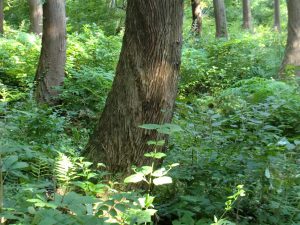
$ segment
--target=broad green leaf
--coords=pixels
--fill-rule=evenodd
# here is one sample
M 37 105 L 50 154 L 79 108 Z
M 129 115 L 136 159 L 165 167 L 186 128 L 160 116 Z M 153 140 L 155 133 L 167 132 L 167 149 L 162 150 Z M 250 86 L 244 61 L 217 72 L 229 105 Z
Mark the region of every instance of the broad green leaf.
M 144 129 L 153 130 L 157 129 L 161 126 L 157 124 L 142 124 L 144 125 L 140 125 L 139 127 Z
M 155 178 L 153 181 L 153 182 L 156 186 L 161 185 L 168 184 L 172 183 L 172 178 L 167 176 L 162 176 L 164 177 Z
M 11 170 L 22 169 L 28 167 L 28 163 L 24 162 L 17 162 L 13 164 L 9 169 Z
M 137 222 L 138 224 L 145 223 L 150 223 L 152 221 L 151 218 L 156 212 L 158 210 L 152 209 L 148 209 L 140 211 L 137 215 L 138 219 L 137 217 Z
M 160 126 L 157 130 L 158 132 L 163 134 L 167 134 L 169 135 L 173 133 L 182 131 L 181 127 L 175 124 L 164 124 Z
M 146 197 L 145 204 L 146 208 L 153 207 L 155 206 L 152 205 L 155 198 L 155 197 L 149 195 L 151 194 L 147 194 Z
M 33 215 L 34 213 L 35 215 L 36 211 L 34 207 L 30 206 L 29 208 L 28 206 L 28 212 Z
M 122 212 L 125 212 L 127 208 L 126 205 L 122 204 L 117 204 L 113 207 L 116 207 L 114 208 Z
M 147 144 L 150 145 L 161 146 L 165 145 L 165 141 L 163 140 L 159 140 L 161 141 L 148 141 Z
M 144 174 L 145 176 L 153 172 L 151 171 L 153 170 L 151 166 L 144 166 L 142 167 L 137 171 Z
M 161 168 L 157 170 L 152 173 L 152 176 L 157 177 L 161 177 L 167 174 L 167 170 L 165 168 Z
M 179 163 L 175 163 L 168 166 L 171 168 L 172 168 L 176 167 L 180 165 Z
M 171 133 L 182 131 L 181 127 L 175 124 L 171 124 L 168 123 L 160 125 L 156 124 L 144 124 L 139 126 L 140 128 L 152 130 L 157 130 L 157 132 L 164 134 L 173 134 Z
M 117 213 L 116 209 L 112 208 L 108 213 L 110 214 L 110 216 L 114 217 L 118 215 L 118 211 Z
M 8 156 L 3 159 L 3 172 L 9 170 L 12 166 L 12 165 L 18 161 L 18 156 L 10 155 L 12 156 Z
M 138 201 L 141 207 L 141 208 L 145 208 L 146 203 L 144 202 L 146 202 L 146 198 L 144 197 L 140 198 L 138 198 Z
M 88 179 L 92 178 L 97 176 L 97 174 L 95 173 L 88 173 L 87 178 Z
M 152 204 L 155 198 L 156 197 L 151 196 L 149 194 L 145 195 L 145 196 L 146 197 L 138 198 L 139 205 L 140 203 L 141 208 L 146 208 L 153 207 L 153 205 Z
M 143 155 L 146 157 L 160 159 L 166 156 L 167 155 L 161 152 L 150 152 Z
M 134 174 L 126 178 L 125 177 L 124 183 L 137 183 L 143 180 L 144 180 L 144 174 L 142 173 L 138 173 Z

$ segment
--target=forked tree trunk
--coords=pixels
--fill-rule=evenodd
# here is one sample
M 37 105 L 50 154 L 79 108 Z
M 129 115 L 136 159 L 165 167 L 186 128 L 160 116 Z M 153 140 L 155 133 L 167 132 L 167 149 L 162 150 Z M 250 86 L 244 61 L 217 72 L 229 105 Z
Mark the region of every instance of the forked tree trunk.
M 216 28 L 216 37 L 219 38 L 228 38 L 227 26 L 226 11 L 224 0 L 213 0 L 214 9 Z
M 285 55 L 281 66 L 280 73 L 281 78 L 284 78 L 286 74 L 285 70 L 288 64 L 289 65 L 295 66 L 295 74 L 300 77 L 300 23 L 300 0 L 287 0 L 288 14 L 288 35 L 285 53 Z
M 30 31 L 40 36 L 41 36 L 42 32 L 43 15 L 43 11 L 42 4 L 41 0 L 28 0 L 30 11 Z
M 250 30 L 251 28 L 251 9 L 250 0 L 243 0 L 243 28 L 247 30 Z
M 147 141 L 163 138 L 158 136 L 155 132 L 146 130 L 139 128 L 139 125 L 152 123 L 157 124 L 163 124 L 171 121 L 173 112 L 174 104 L 177 92 L 177 83 L 181 60 L 183 4 L 183 0 L 128 0 L 125 27 L 125 31 L 122 48 L 116 71 L 116 74 L 111 91 L 108 96 L 104 110 L 84 153 L 88 158 L 94 162 L 104 162 L 107 166 L 108 170 L 115 172 L 122 172 L 129 173 L 132 165 L 142 165 L 149 161 L 144 156 L 145 153 L 153 149 L 147 145 Z
M 35 93 L 37 102 L 41 103 L 52 104 L 56 104 L 59 93 L 56 87 L 63 85 L 64 77 L 64 71 L 66 59 L 66 25 L 65 4 L 65 0 L 47 0 L 43 5 L 43 10 L 44 16 L 43 25 L 42 46 L 40 58 L 35 80 L 36 80 L 36 88 Z
M 0 34 L 1 36 L 4 32 L 3 23 L 4 25 L 4 10 L 3 12 L 4 8 L 4 0 L 0 0 Z
M 197 34 L 201 35 L 202 31 L 202 11 L 200 3 L 200 0 L 191 0 L 192 12 L 192 17 L 193 21 L 192 24 L 192 31 Z
M 274 29 L 279 32 L 281 32 L 280 14 L 280 0 L 274 0 Z

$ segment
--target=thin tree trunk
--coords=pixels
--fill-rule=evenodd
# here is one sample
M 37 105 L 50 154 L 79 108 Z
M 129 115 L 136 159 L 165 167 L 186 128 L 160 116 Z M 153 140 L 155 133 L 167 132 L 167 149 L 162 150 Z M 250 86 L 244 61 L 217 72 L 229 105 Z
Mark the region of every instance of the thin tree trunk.
M 65 0 L 47 0 L 43 5 L 43 10 L 44 16 L 43 25 L 42 46 L 40 58 L 35 80 L 36 80 L 36 88 L 35 93 L 37 102 L 41 103 L 52 104 L 56 104 L 59 93 L 58 87 L 63 85 L 64 77 L 64 70 L 66 59 L 66 25 L 65 4 Z
M 116 0 L 111 0 L 110 3 L 110 8 L 115 8 L 116 6 Z
M 152 123 L 157 124 L 169 123 L 172 118 L 173 111 L 177 90 L 177 83 L 181 58 L 182 36 L 183 0 L 128 0 L 127 5 L 125 28 L 125 33 L 121 52 L 112 89 L 108 96 L 104 110 L 84 153 L 88 158 L 94 162 L 101 162 L 105 163 L 110 171 L 129 173 L 132 165 L 141 165 L 148 161 L 143 154 L 154 149 L 146 144 L 150 140 L 163 139 L 165 136 L 160 136 L 155 132 L 139 128 L 139 125 Z
M 216 28 L 216 37 L 219 38 L 228 38 L 227 25 L 226 12 L 224 0 L 213 0 L 214 9 Z
M 30 32 L 32 32 L 40 36 L 42 35 L 43 12 L 42 4 L 41 0 L 28 0 L 30 11 L 30 20 L 31 24 L 30 27 Z
M 4 0 L 0 0 L 0 34 L 1 36 L 4 32 L 3 23 L 4 25 L 4 11 L 3 13 L 4 7 Z
M 250 0 L 243 0 L 243 28 L 247 30 L 250 30 L 251 28 L 251 9 Z
M 288 35 L 286 48 L 285 53 L 285 55 L 281 66 L 280 73 L 281 78 L 284 78 L 286 75 L 286 71 L 287 65 L 290 65 L 295 66 L 295 74 L 300 77 L 300 25 L 299 20 L 300 22 L 300 1 L 298 0 L 287 0 L 288 14 Z
M 197 34 L 200 35 L 201 35 L 202 31 L 202 11 L 200 3 L 200 0 L 191 0 L 192 12 L 192 20 L 193 18 L 192 27 L 192 31 Z
M 279 32 L 281 32 L 280 14 L 280 0 L 274 0 L 274 29 Z

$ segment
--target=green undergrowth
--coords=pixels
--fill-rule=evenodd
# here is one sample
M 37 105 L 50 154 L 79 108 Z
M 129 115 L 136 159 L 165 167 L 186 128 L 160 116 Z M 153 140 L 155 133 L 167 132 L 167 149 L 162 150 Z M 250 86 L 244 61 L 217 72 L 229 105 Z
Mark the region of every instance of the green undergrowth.
M 196 95 L 208 93 L 210 94 L 218 92 L 229 87 L 236 82 L 243 79 L 247 79 L 253 77 L 272 78 L 276 79 L 279 66 L 280 66 L 284 51 L 285 36 L 281 34 L 275 33 L 262 27 L 257 33 L 243 33 L 234 35 L 228 40 L 217 40 L 213 38 L 213 34 L 201 37 L 195 37 L 191 36 L 185 43 L 183 50 L 181 73 L 180 92 L 184 98 L 188 95 Z
M 298 86 L 292 86 L 282 82 L 260 78 L 251 78 L 251 79 L 239 81 L 231 87 L 222 91 L 216 97 L 210 96 L 198 99 L 193 99 L 192 103 L 178 102 L 175 123 L 180 125 L 185 130 L 179 135 L 173 136 L 167 162 L 178 162 L 181 166 L 175 169 L 171 174 L 176 180 L 172 190 L 162 194 L 162 204 L 166 201 L 165 197 L 169 194 L 171 203 L 161 205 L 161 211 L 168 216 L 177 216 L 185 220 L 188 218 L 195 222 L 211 215 L 222 215 L 223 204 L 232 189 L 238 185 L 243 184 L 247 195 L 239 201 L 230 213 L 230 217 L 238 224 L 298 224 L 300 220 L 299 202 L 300 179 L 298 170 L 300 157 L 300 119 L 299 115 L 300 105 L 300 94 Z
M 105 171 L 105 161 L 95 167 L 80 156 L 110 90 L 121 46 L 121 36 L 107 36 L 113 29 L 102 30 L 93 25 L 89 26 L 74 22 L 72 29 L 77 31 L 68 34 L 66 77 L 60 96 L 62 104 L 55 107 L 38 106 L 33 99 L 33 83 L 40 45 L 40 39 L 21 30 L 8 29 L 4 37 L 0 39 L 0 156 L 3 163 L 4 197 L 4 209 L 1 215 L 6 218 L 8 224 L 116 224 L 143 224 L 152 221 L 162 224 L 186 225 L 227 224 L 246 224 L 287 225 L 300 223 L 299 199 L 300 185 L 299 175 L 300 127 L 300 100 L 299 87 L 296 83 L 276 81 L 278 68 L 283 54 L 284 34 L 274 34 L 272 30 L 260 26 L 254 33 L 238 32 L 237 24 L 231 25 L 232 34 L 229 40 L 215 40 L 211 27 L 206 27 L 202 38 L 193 37 L 186 28 L 179 91 L 173 123 L 181 127 L 180 132 L 172 134 L 168 146 L 167 156 L 162 168 L 154 168 L 156 164 L 134 169 L 131 178 L 124 181 L 145 181 L 151 189 L 152 183 L 171 183 L 151 190 L 137 190 L 127 193 L 123 180 Z M 145 157 L 166 157 L 155 152 Z M 161 144 L 158 139 L 149 144 Z M 160 125 L 150 125 L 157 129 Z

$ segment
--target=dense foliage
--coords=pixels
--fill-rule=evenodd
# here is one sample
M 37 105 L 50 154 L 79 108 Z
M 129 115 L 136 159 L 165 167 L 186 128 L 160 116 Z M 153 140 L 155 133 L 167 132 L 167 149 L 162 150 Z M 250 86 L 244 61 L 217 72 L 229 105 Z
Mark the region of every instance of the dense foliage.
M 155 151 L 144 156 L 153 159 L 153 164 L 133 169 L 132 175 L 124 180 L 120 174 L 108 174 L 105 170 L 105 162 L 93 167 L 91 163 L 81 157 L 81 153 L 93 128 L 97 117 L 103 108 L 107 94 L 111 87 L 120 50 L 124 18 L 123 1 L 117 1 L 117 8 L 109 8 L 109 1 L 67 1 L 69 19 L 66 79 L 61 95 L 62 104 L 55 107 L 36 105 L 33 96 L 34 79 L 40 48 L 40 38 L 27 32 L 28 25 L 26 1 L 11 0 L 6 7 L 7 18 L 5 36 L 0 38 L 0 159 L 2 167 L 0 179 L 4 192 L 0 196 L 0 202 L 4 205 L 0 216 L 9 224 L 145 224 L 153 221 L 159 224 L 190 225 L 220 224 L 249 224 L 288 225 L 300 223 L 300 176 L 299 172 L 300 154 L 300 96 L 299 85 L 296 80 L 278 81 L 277 73 L 283 54 L 286 34 L 275 33 L 270 27 L 272 19 L 271 7 L 267 1 L 259 0 L 253 1 L 256 30 L 252 33 L 240 30 L 241 22 L 236 18 L 241 18 L 239 1 L 227 0 L 231 38 L 227 40 L 215 40 L 214 35 L 212 9 L 208 1 L 204 1 L 204 30 L 201 38 L 190 33 L 190 8 L 186 7 L 184 43 L 179 91 L 173 124 L 157 125 L 143 125 L 143 129 L 154 129 L 170 136 L 167 154 Z M 149 145 L 160 146 L 165 144 L 159 140 L 150 140 Z M 142 183 L 132 187 L 135 191 L 128 192 L 126 183 Z M 156 161 L 165 157 L 162 167 Z M 286 12 L 282 9 L 283 19 Z

